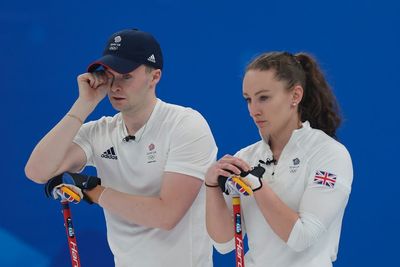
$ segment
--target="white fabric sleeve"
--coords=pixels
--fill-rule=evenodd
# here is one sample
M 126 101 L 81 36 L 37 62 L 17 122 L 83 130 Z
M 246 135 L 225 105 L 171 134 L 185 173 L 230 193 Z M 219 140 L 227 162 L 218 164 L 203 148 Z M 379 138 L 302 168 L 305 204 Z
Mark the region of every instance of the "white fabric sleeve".
M 221 254 L 226 254 L 234 250 L 235 248 L 235 241 L 233 237 L 231 240 L 225 243 L 218 243 L 213 240 L 212 241 L 213 245 L 217 251 Z
M 309 180 L 299 206 L 299 218 L 292 229 L 287 244 L 291 248 L 295 251 L 302 251 L 315 243 L 321 236 L 325 232 L 331 227 L 332 222 L 336 220 L 343 213 L 348 201 L 353 177 L 353 170 L 350 156 L 344 146 L 336 144 L 323 149 L 311 158 L 309 162 Z M 335 178 L 335 183 L 321 184 L 321 180 L 315 177 L 325 176 L 321 174 L 329 175 L 330 178 Z
M 74 137 L 73 142 L 80 146 L 83 150 L 86 156 L 87 162 L 86 161 L 86 166 L 94 166 L 93 157 L 93 148 L 90 136 L 94 136 L 94 128 L 96 127 L 96 123 L 95 121 L 91 121 L 82 125 L 78 132 L 76 136 Z
M 217 153 L 217 148 L 211 131 L 205 119 L 197 112 L 193 110 L 188 110 L 177 126 L 171 131 L 171 139 L 167 162 L 165 167 L 165 171 L 181 173 L 195 177 L 204 180 L 205 173 L 211 164 L 215 162 Z

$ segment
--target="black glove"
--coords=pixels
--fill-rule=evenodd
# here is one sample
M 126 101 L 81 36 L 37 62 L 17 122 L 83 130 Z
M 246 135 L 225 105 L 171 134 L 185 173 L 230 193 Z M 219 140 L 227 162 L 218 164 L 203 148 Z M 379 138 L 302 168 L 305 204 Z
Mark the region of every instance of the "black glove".
M 265 173 L 265 169 L 259 165 L 254 167 L 251 170 L 246 172 L 239 168 L 241 170 L 240 177 L 244 177 L 241 179 L 249 186 L 250 186 L 253 192 L 258 190 L 262 187 L 262 183 L 261 179 L 264 173 Z M 221 189 L 225 194 L 229 195 L 229 189 L 226 184 L 228 177 L 223 176 L 219 176 L 218 179 L 218 183 Z M 229 170 L 225 170 L 232 174 L 234 174 Z
M 94 203 L 86 195 L 83 190 L 89 190 L 101 184 L 100 178 L 93 176 L 68 172 L 65 172 L 50 179 L 45 185 L 45 193 L 47 197 L 52 197 L 56 199 L 57 198 L 53 191 L 58 185 L 64 184 L 67 186 L 74 186 L 78 188 L 82 192 L 75 192 L 83 194 L 83 199 L 90 204 Z
M 218 177 L 218 182 L 219 186 L 223 193 L 229 195 L 230 190 L 229 189 L 226 182 L 229 177 L 221 176 Z M 243 177 L 247 175 L 248 173 L 249 172 L 245 172 L 240 168 L 238 167 L 241 172 L 239 176 Z M 225 170 L 227 171 L 233 175 L 234 173 L 231 171 L 229 170 Z
M 252 168 L 252 170 L 247 173 L 243 176 L 242 181 L 246 183 L 252 190 L 254 192 L 260 189 L 262 186 L 263 185 L 262 180 L 263 175 L 265 172 L 265 168 L 264 168 L 259 165 L 257 166 Z

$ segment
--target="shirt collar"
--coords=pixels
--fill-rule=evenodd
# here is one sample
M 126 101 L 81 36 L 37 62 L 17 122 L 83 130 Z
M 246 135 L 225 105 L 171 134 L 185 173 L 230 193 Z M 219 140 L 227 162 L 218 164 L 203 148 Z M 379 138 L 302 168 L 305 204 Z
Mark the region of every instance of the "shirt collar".
M 294 147 L 296 147 L 298 142 L 311 128 L 309 121 L 304 121 L 306 122 L 302 122 L 302 127 L 293 131 L 291 136 L 287 144 L 285 145 L 284 150 L 290 150 Z M 268 155 L 266 156 L 270 156 L 272 159 L 272 153 L 271 149 L 269 145 L 269 140 L 262 137 L 263 145 Z
M 145 132 L 143 131 L 148 131 L 151 127 L 155 120 L 156 114 L 158 110 L 161 105 L 162 101 L 161 100 L 157 98 L 156 103 L 150 116 L 146 123 L 135 133 L 135 141 L 139 142 Z M 122 131 L 122 138 L 125 137 L 129 135 L 124 121 L 123 120 L 122 115 L 123 114 L 119 113 L 119 117 L 118 126 Z

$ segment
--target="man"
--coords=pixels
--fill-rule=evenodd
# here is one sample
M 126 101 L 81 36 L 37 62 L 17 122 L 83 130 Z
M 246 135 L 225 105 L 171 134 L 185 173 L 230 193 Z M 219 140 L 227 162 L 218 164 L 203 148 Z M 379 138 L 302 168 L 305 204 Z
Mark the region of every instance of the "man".
M 26 175 L 32 180 L 39 183 L 45 183 L 52 177 L 67 172 L 78 172 L 85 166 L 95 166 L 102 183 L 83 192 L 86 198 L 104 208 L 107 227 L 108 240 L 117 267 L 138 266 L 183 266 L 212 266 L 212 247 L 204 226 L 204 191 L 202 184 L 206 170 L 215 161 L 217 149 L 208 124 L 200 114 L 192 109 L 166 103 L 156 97 L 156 87 L 161 77 L 163 62 L 161 49 L 154 37 L 147 33 L 135 29 L 117 32 L 110 37 L 102 57 L 89 66 L 88 72 L 78 76 L 79 97 L 66 115 L 36 146 L 25 168 Z M 107 94 L 112 105 L 119 113 L 112 117 L 106 117 L 83 124 L 84 121 Z

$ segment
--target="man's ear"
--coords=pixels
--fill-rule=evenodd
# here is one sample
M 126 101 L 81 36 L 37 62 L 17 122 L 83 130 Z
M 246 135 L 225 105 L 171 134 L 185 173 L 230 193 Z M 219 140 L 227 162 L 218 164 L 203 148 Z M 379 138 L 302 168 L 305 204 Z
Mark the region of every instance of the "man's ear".
M 151 72 L 150 81 L 150 83 L 152 87 L 155 87 L 156 85 L 160 80 L 162 75 L 162 71 L 160 69 L 156 69 Z

